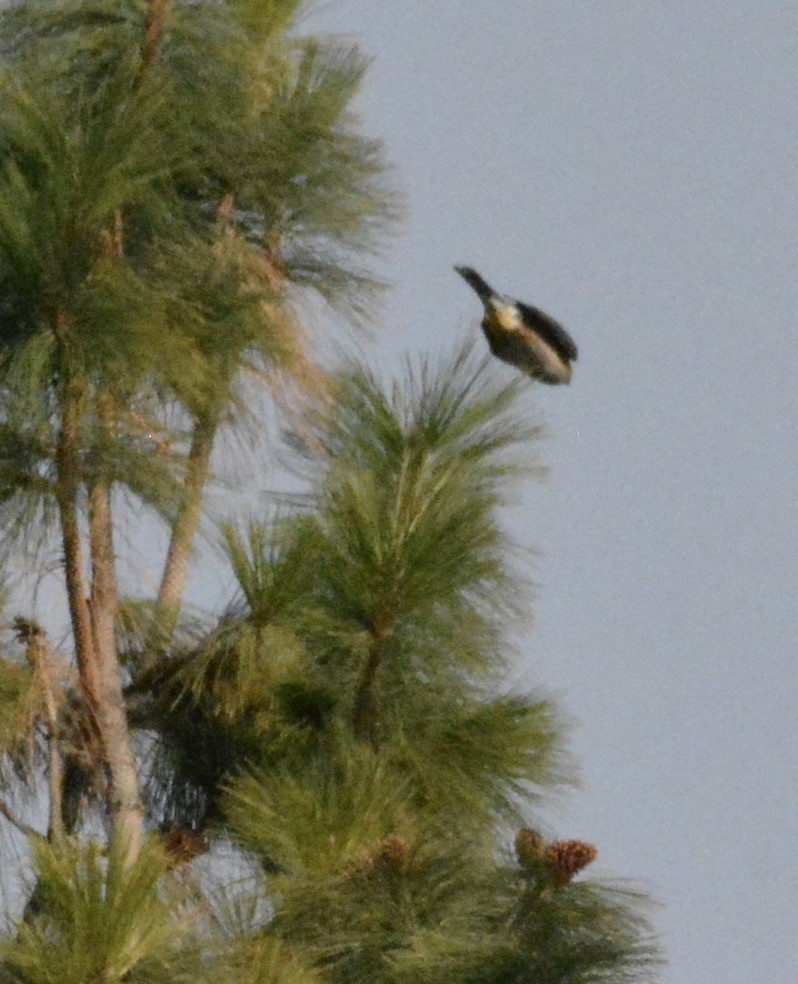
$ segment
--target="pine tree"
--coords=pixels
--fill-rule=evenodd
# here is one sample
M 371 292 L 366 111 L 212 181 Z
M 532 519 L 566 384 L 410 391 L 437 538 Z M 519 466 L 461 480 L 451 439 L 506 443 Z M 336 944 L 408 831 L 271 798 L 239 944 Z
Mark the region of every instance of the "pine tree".
M 61 655 L 27 612 L 12 623 L 17 654 L 0 661 L 0 814 L 31 841 L 31 886 L 26 910 L 0 947 L 0 982 L 231 981 L 289 984 L 308 982 L 575 982 L 644 980 L 657 960 L 641 898 L 581 876 L 596 854 L 590 843 L 548 840 L 531 825 L 537 800 L 569 776 L 555 709 L 535 694 L 504 693 L 500 685 L 511 636 L 529 608 L 522 567 L 498 517 L 514 483 L 536 471 L 536 438 L 519 382 L 504 383 L 465 349 L 437 369 L 426 365 L 387 386 L 362 365 L 324 372 L 292 302 L 312 290 L 355 320 L 367 317 L 375 284 L 366 265 L 398 211 L 378 144 L 363 137 L 349 108 L 362 80 L 365 60 L 353 46 L 294 33 L 300 0 L 228 0 L 224 3 L 24 0 L 0 11 L 0 507 L 9 552 L 60 543 L 73 646 Z M 219 437 L 246 426 L 249 379 L 271 392 L 308 494 L 277 504 L 254 522 L 224 526 L 221 538 L 240 591 L 221 615 L 188 619 L 180 606 Z M 127 502 L 142 506 L 168 529 L 169 545 L 156 597 L 135 601 L 119 596 L 116 531 Z M 14 807 L 12 791 L 44 774 L 48 789 L 47 828 Z
M 555 710 L 535 695 L 500 693 L 508 633 L 526 609 L 523 583 L 497 516 L 512 482 L 537 466 L 527 455 L 538 434 L 519 406 L 520 384 L 500 385 L 462 351 L 435 373 L 427 367 L 384 389 L 365 369 L 350 372 L 337 388 L 335 411 L 317 421 L 314 490 L 308 509 L 226 533 L 241 596 L 207 636 L 168 663 L 152 692 L 148 727 L 160 730 L 162 742 L 153 776 L 153 798 L 175 826 L 221 831 L 256 861 L 274 911 L 256 938 L 290 945 L 335 982 L 398 981 L 549 982 L 646 980 L 654 955 L 637 896 L 573 878 L 595 858 L 595 848 L 581 841 L 548 841 L 526 825 L 530 807 L 547 788 L 568 780 Z
M 217 431 L 240 402 L 236 381 L 247 367 L 262 375 L 278 373 L 320 390 L 324 376 L 314 369 L 286 297 L 289 285 L 311 285 L 329 299 L 358 307 L 369 284 L 356 259 L 375 244 L 393 205 L 383 183 L 379 146 L 359 135 L 347 109 L 362 76 L 363 60 L 354 48 L 285 38 L 297 2 L 171 5 L 155 0 L 144 8 L 126 3 L 23 2 L 2 13 L 4 127 L 0 139 L 0 318 L 0 395 L 4 444 L 3 504 L 9 529 L 45 534 L 50 521 L 61 537 L 79 683 L 95 759 L 107 769 L 109 814 L 134 857 L 141 842 L 142 816 L 134 758 L 125 715 L 115 631 L 119 613 L 113 534 L 114 491 L 124 489 L 165 516 L 172 530 L 152 639 L 167 644 L 174 628 Z

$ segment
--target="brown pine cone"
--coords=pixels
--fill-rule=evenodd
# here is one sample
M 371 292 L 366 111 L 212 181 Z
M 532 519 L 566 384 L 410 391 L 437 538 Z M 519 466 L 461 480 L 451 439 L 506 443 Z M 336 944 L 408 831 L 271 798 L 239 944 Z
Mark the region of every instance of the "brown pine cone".
M 546 850 L 546 855 L 552 873 L 557 883 L 563 885 L 569 883 L 575 875 L 593 861 L 597 855 L 597 851 L 594 846 L 579 840 L 554 841 Z

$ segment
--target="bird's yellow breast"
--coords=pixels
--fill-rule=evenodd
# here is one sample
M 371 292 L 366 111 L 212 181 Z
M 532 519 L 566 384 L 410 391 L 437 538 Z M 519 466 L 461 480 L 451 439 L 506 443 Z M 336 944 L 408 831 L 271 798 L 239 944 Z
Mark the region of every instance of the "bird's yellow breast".
M 493 303 L 486 311 L 485 320 L 486 326 L 495 331 L 517 331 L 522 325 L 522 321 L 519 310 L 513 305 L 504 305 Z

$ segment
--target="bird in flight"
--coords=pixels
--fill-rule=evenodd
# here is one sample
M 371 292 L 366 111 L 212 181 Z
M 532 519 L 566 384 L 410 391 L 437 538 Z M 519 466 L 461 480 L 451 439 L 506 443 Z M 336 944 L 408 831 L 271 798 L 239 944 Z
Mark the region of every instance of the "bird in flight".
M 577 346 L 566 330 L 555 320 L 536 308 L 495 292 L 477 272 L 470 267 L 454 266 L 456 270 L 476 292 L 483 304 L 485 312 L 481 325 L 493 355 L 539 381 L 552 385 L 569 383 L 572 373 L 571 362 L 576 360 L 578 355 Z

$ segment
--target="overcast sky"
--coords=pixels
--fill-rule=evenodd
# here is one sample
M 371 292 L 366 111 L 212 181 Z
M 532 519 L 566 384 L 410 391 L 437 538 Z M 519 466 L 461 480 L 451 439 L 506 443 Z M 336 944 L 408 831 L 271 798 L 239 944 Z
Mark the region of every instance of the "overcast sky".
M 382 271 L 395 285 L 371 350 L 376 363 L 450 346 L 478 319 L 477 300 L 451 270 L 453 262 L 471 263 L 501 290 L 538 305 L 563 320 L 581 347 L 571 388 L 532 387 L 528 411 L 548 421 L 548 484 L 529 487 L 511 516 L 520 537 L 539 546 L 537 619 L 524 642 L 523 684 L 549 688 L 574 724 L 570 745 L 581 765 L 585 786 L 547 817 L 559 836 L 580 836 L 599 845 L 598 875 L 633 879 L 664 905 L 655 916 L 670 962 L 662 977 L 667 984 L 787 984 L 798 979 L 798 960 L 795 610 L 798 545 L 798 349 L 796 345 L 798 205 L 798 3 L 668 0 L 433 0 L 325 0 L 305 25 L 356 35 L 375 59 L 361 104 L 367 130 L 385 139 L 411 214 Z

